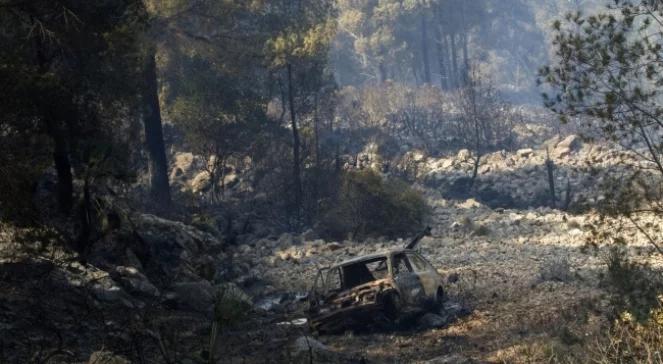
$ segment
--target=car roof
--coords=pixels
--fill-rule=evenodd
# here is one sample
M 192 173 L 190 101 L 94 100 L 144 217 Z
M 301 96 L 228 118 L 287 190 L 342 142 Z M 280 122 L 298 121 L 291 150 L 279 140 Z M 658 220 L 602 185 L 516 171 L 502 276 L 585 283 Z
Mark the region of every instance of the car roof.
M 397 254 L 402 253 L 408 253 L 406 252 L 414 253 L 415 251 L 411 249 L 401 248 L 395 248 L 376 253 L 365 255 L 360 256 L 346 260 L 336 264 L 334 264 L 328 268 L 333 268 L 350 265 L 365 261 L 386 257 Z

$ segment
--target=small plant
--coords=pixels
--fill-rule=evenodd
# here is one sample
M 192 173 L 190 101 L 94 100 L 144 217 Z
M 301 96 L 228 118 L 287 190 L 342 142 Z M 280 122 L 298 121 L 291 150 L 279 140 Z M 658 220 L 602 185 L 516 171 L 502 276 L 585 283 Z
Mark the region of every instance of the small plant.
M 478 225 L 480 226 L 476 226 L 473 232 L 473 235 L 481 237 L 488 236 L 490 233 L 491 232 L 489 228 L 483 225 Z
M 235 327 L 246 319 L 251 309 L 251 299 L 235 285 L 226 285 L 221 288 L 217 294 L 214 309 L 214 317 L 211 330 L 209 344 L 208 363 L 211 364 L 215 363 L 215 355 L 218 348 L 217 346 L 219 334 L 224 330 L 228 328 Z
M 572 277 L 569 260 L 567 256 L 554 256 L 548 259 L 541 265 L 539 274 L 541 281 L 549 281 L 566 282 L 570 281 Z

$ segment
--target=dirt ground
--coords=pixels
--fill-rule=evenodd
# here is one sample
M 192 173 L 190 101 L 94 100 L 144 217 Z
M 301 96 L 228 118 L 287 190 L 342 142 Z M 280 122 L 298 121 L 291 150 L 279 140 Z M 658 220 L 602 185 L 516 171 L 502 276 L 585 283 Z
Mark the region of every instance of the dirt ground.
M 571 215 L 552 209 L 523 210 L 492 210 L 474 201 L 451 202 L 432 197 L 431 203 L 435 208 L 433 236 L 424 239 L 418 248 L 444 276 L 456 275 L 459 280 L 446 286 L 449 298 L 469 309 L 470 313 L 439 329 L 408 328 L 389 332 L 347 332 L 341 335 L 314 337 L 324 348 L 310 350 L 316 362 L 393 363 L 435 362 L 526 363 L 550 362 L 554 360 L 574 362 L 606 325 L 607 293 L 600 287 L 601 273 L 604 269 L 604 251 L 587 249 L 591 228 L 599 219 L 595 214 Z M 318 242 L 305 242 L 298 247 L 268 252 L 249 261 L 257 267 L 265 266 L 255 272 L 275 291 L 303 291 L 310 283 L 317 266 L 399 244 L 404 242 L 372 241 L 361 243 L 346 241 L 331 249 Z M 295 355 L 297 338 L 310 335 L 305 325 L 297 326 L 283 324 L 289 320 L 303 317 L 304 303 L 291 305 L 277 314 L 266 312 L 259 329 L 235 332 L 235 338 L 222 345 L 231 363 L 309 361 L 309 353 Z M 651 253 L 645 242 L 635 239 L 631 249 L 634 254 L 646 257 Z

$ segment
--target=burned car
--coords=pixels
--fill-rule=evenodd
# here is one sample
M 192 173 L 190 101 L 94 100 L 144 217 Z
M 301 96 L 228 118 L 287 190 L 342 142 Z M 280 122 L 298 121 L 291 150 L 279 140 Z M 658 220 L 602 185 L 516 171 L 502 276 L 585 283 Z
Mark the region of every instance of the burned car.
M 394 322 L 406 311 L 417 310 L 432 307 L 438 307 L 443 303 L 445 296 L 443 285 L 443 279 L 432 265 L 416 251 L 412 249 L 415 241 L 406 247 L 354 258 L 319 270 L 309 295 L 308 321 L 312 330 L 322 333 L 332 333 L 357 323 L 369 321 Z

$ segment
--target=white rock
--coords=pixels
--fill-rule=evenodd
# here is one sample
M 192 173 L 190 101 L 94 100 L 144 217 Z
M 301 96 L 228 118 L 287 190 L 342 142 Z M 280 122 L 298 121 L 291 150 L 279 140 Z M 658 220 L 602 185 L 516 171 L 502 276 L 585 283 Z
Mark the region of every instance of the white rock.
M 469 160 L 471 157 L 471 152 L 467 149 L 463 149 L 459 151 L 456 157 L 456 159 L 462 162 Z
M 516 152 L 517 156 L 521 157 L 522 158 L 527 158 L 531 156 L 534 152 L 532 148 L 528 148 L 524 149 L 521 149 Z
M 211 179 L 209 173 L 208 173 L 204 171 L 202 172 L 201 172 L 196 175 L 191 183 L 191 187 L 193 192 L 196 193 L 202 192 L 208 189 L 210 186 Z

